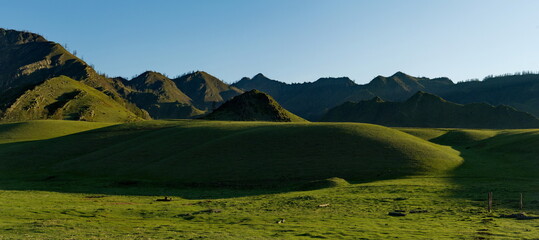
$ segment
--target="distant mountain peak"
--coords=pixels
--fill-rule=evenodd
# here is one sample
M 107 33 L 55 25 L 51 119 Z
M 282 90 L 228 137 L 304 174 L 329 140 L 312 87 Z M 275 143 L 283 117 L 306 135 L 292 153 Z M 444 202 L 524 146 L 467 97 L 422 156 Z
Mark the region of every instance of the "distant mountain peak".
M 144 76 L 149 77 L 153 76 L 166 77 L 164 74 L 154 71 L 148 70 L 144 72 L 137 77 L 139 77 Z
M 202 110 L 210 110 L 231 98 L 244 92 L 233 86 L 228 85 L 218 78 L 203 71 L 197 71 L 192 73 L 173 79 L 179 89 L 192 99 L 194 106 Z
M 328 77 L 324 78 L 321 78 L 314 82 L 314 84 L 323 85 L 334 85 L 351 86 L 356 85 L 350 78 L 346 77 Z
M 253 78 L 253 79 L 256 78 L 268 78 L 266 76 L 261 73 L 256 74 Z
M 258 81 L 271 81 L 273 80 L 267 77 L 261 73 L 259 73 L 257 74 L 252 78 L 251 79 L 251 80 Z
M 201 71 L 197 70 L 197 71 L 186 74 L 176 79 L 181 79 L 185 81 L 188 81 L 196 79 L 201 79 L 205 81 L 212 80 L 217 80 L 221 81 L 212 75 L 204 71 Z
M 15 45 L 28 43 L 33 42 L 48 42 L 45 38 L 38 34 L 33 33 L 24 31 L 20 31 L 0 28 L 0 45 Z
M 146 84 L 160 82 L 172 81 L 169 78 L 162 74 L 158 72 L 152 71 L 145 71 L 136 77 L 130 80 L 130 85 L 133 85 L 137 87 L 141 87 Z
M 403 72 L 399 71 L 397 72 L 390 77 L 411 77 L 411 76 Z

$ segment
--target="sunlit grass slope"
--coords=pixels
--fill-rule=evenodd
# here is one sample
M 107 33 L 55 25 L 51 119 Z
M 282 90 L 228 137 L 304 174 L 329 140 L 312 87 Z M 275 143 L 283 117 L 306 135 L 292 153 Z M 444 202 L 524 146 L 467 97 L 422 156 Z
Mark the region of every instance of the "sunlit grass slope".
M 36 120 L 34 121 L 7 123 L 0 123 L 0 143 L 9 143 L 25 141 L 41 140 L 59 137 L 76 133 L 114 125 L 118 123 L 85 122 L 81 121 L 48 120 Z
M 60 176 L 95 177 L 113 178 L 119 180 L 130 180 L 137 179 L 164 182 L 172 184 L 199 183 L 205 184 L 226 183 L 240 184 L 277 183 L 299 180 L 319 180 L 336 177 L 352 180 L 363 180 L 426 173 L 434 173 L 452 169 L 462 163 L 459 152 L 445 146 L 441 146 L 393 129 L 369 124 L 347 123 L 286 123 L 201 121 L 150 121 L 122 124 L 45 140 L 0 145 L 0 167 L 2 172 L 19 173 L 29 176 L 36 174 Z M 18 134 L 30 134 L 20 130 Z
M 79 120 L 101 122 L 125 122 L 141 120 L 139 117 L 106 94 L 91 87 L 81 82 L 77 81 L 65 76 L 52 78 L 47 80 L 33 89 L 27 91 L 16 100 L 5 112 L 3 119 L 9 121 L 20 121 L 41 119 Z
M 459 129 L 429 129 L 399 128 L 400 130 L 438 144 L 450 146 L 461 152 L 464 159 L 464 164 L 457 169 L 454 173 L 456 177 L 475 177 L 498 178 L 535 178 L 539 177 L 539 138 L 539 130 L 535 129 L 517 130 L 481 130 Z

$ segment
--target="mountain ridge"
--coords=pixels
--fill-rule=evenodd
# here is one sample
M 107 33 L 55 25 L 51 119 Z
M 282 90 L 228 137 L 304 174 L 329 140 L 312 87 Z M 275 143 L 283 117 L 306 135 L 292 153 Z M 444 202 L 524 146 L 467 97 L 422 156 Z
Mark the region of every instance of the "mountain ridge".
M 245 77 L 232 84 L 228 84 L 204 71 L 197 71 L 172 79 L 154 71 L 144 72 L 150 76 L 132 81 L 122 78 L 109 78 L 96 72 L 93 67 L 71 53 L 59 44 L 48 40 L 38 34 L 0 28 L 0 117 L 26 92 L 34 89 L 49 79 L 61 76 L 66 76 L 104 93 L 122 106 L 142 119 L 183 118 L 192 118 L 214 110 L 228 100 L 246 91 L 257 89 L 270 95 L 285 108 L 304 118 L 312 121 L 320 119 L 327 111 L 348 101 L 355 102 L 371 99 L 376 96 L 388 101 L 404 101 L 418 91 L 422 91 L 434 94 L 452 102 L 461 104 L 476 103 L 486 103 L 492 105 L 506 105 L 539 116 L 539 74 L 528 73 L 519 75 L 511 75 L 486 78 L 482 81 L 454 82 L 445 77 L 431 78 L 412 76 L 400 71 L 390 76 L 378 76 L 365 84 L 357 84 L 348 77 L 324 77 L 312 82 L 290 84 L 271 79 L 260 72 L 251 78 Z
M 133 104 L 124 99 L 118 91 L 121 86 L 99 74 L 89 65 L 68 51 L 59 44 L 48 40 L 38 34 L 4 29 L 0 28 L 0 112 L 4 112 L 12 104 L 25 92 L 34 88 L 49 79 L 63 75 L 75 80 L 79 81 L 106 94 L 125 108 L 142 118 L 147 118 L 147 115 Z
M 377 97 L 370 100 L 355 103 L 349 102 L 345 103 L 330 110 L 321 120 L 329 122 L 362 122 L 394 127 L 460 128 L 496 129 L 539 128 L 539 119 L 528 113 L 520 111 L 506 105 L 494 106 L 483 103 L 459 104 L 450 102 L 436 95 L 419 91 L 404 102 L 398 102 L 384 101 Z

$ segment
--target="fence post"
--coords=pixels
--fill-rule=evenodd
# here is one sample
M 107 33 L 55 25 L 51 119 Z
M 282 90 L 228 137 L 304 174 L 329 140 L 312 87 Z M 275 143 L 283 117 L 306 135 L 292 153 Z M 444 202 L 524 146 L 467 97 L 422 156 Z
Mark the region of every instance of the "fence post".
M 520 193 L 520 210 L 523 210 L 523 195 L 524 194 Z
M 489 213 L 492 211 L 493 195 L 493 193 L 492 192 L 488 192 L 488 205 L 487 209 Z

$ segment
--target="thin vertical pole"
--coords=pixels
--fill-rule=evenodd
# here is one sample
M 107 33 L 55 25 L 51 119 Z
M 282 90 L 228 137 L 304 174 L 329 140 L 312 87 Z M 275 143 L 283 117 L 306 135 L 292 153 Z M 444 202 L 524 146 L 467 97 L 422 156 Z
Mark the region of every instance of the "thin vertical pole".
M 493 193 L 492 192 L 488 192 L 488 205 L 487 209 L 489 213 L 492 211 L 493 195 Z
M 520 193 L 520 210 L 523 210 L 523 195 L 524 194 Z

